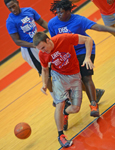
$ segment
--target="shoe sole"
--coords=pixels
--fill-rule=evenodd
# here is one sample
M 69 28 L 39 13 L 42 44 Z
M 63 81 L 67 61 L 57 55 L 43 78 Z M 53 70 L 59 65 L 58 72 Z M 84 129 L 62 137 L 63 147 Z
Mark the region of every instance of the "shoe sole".
M 105 90 L 101 90 L 101 92 L 100 96 L 96 101 L 96 103 L 98 103 L 105 92 Z
M 90 114 L 90 116 L 95 117 L 99 117 L 99 112 L 92 111 Z
M 73 141 L 72 140 L 68 146 L 65 146 L 65 148 L 69 147 L 73 145 Z
M 73 143 L 72 139 L 69 144 L 69 145 L 64 146 L 60 141 L 58 138 L 58 140 L 61 146 L 66 148 L 71 146 Z

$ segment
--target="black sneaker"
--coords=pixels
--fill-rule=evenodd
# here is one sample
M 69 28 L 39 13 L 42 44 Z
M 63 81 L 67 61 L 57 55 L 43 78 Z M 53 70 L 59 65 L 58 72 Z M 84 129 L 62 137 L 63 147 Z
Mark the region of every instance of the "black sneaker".
M 99 112 L 98 105 L 95 101 L 91 101 L 91 106 L 90 104 L 91 111 L 90 116 L 97 117 L 99 117 Z
M 62 135 L 58 137 L 58 140 L 61 146 L 66 147 L 70 147 L 73 143 L 73 141 L 72 140 L 68 140 L 64 137 L 66 137 L 63 133 Z
M 96 89 L 96 102 L 97 104 L 100 100 L 100 98 L 101 98 L 105 91 L 105 90 L 100 89 Z

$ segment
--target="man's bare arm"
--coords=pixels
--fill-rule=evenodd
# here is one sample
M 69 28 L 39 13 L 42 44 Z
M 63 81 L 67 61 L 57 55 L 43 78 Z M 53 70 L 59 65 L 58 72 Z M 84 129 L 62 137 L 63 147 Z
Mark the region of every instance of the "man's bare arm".
M 17 45 L 23 47 L 28 47 L 35 48 L 35 46 L 33 45 L 34 44 L 26 41 L 20 40 L 19 34 L 17 33 L 13 33 L 15 34 L 10 34 L 10 35 L 12 39 L 15 43 Z

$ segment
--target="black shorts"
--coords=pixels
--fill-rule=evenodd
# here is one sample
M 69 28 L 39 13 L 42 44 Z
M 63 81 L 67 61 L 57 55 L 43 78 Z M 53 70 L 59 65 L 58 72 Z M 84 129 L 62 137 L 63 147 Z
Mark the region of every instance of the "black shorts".
M 83 66 L 82 68 L 81 65 L 82 65 L 85 58 L 85 55 L 87 54 L 82 54 L 77 56 L 80 66 L 80 69 L 81 76 L 87 76 L 95 74 L 94 73 L 93 69 L 87 69 L 85 64 L 84 68 Z M 94 64 L 95 54 L 92 54 L 91 56 L 91 60 Z

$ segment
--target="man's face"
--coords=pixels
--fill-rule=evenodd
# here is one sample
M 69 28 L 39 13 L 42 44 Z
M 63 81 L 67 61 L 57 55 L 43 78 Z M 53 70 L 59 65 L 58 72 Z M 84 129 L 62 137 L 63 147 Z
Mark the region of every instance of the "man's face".
M 9 1 L 11 2 L 7 3 L 6 7 L 7 5 L 7 7 L 10 11 L 11 12 L 15 15 L 18 15 L 21 11 L 19 5 L 17 1 Z
M 67 10 L 66 12 L 65 10 L 61 8 L 57 8 L 56 11 L 56 13 L 60 21 L 68 21 L 70 19 L 71 15 L 71 11 Z
M 47 37 L 46 42 L 42 41 L 36 46 L 37 48 L 38 49 L 42 51 L 42 52 L 46 52 L 48 55 L 54 47 L 54 43 L 49 39 Z

